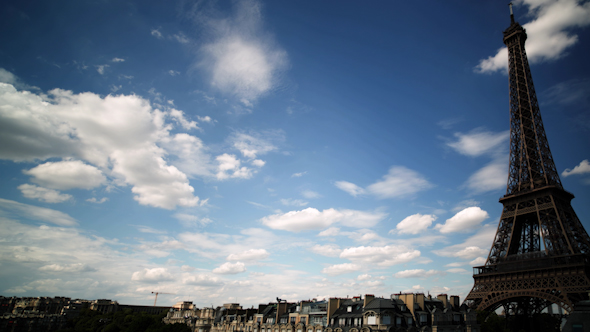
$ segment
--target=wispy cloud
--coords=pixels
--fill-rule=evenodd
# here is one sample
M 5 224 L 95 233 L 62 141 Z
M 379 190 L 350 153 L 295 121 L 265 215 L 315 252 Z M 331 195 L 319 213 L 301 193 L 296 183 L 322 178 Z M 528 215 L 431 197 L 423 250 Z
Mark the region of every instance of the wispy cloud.
M 431 188 L 433 185 L 417 172 L 402 166 L 394 166 L 389 169 L 388 174 L 384 175 L 382 179 L 364 188 L 350 182 L 344 181 L 339 181 L 335 182 L 335 186 L 355 197 L 361 195 L 368 193 L 373 195 L 381 199 L 411 196 L 421 191 Z
M 46 222 L 62 226 L 74 226 L 78 224 L 74 218 L 62 212 L 46 208 L 39 207 L 4 199 L 0 198 L 0 210 L 2 210 L 6 213 L 13 214 L 19 217 Z
M 553 0 L 544 1 L 532 0 L 521 0 L 514 3 L 518 5 L 524 5 L 528 7 L 528 15 L 534 19 L 523 25 L 527 32 L 528 37 L 526 46 L 528 58 L 531 63 L 535 63 L 558 59 L 566 55 L 566 50 L 578 42 L 578 36 L 570 30 L 590 25 L 590 3 L 577 0 L 563 0 L 559 1 Z M 494 55 L 482 60 L 475 68 L 475 72 L 488 73 L 500 71 L 507 72 L 508 60 L 508 52 L 504 46 Z

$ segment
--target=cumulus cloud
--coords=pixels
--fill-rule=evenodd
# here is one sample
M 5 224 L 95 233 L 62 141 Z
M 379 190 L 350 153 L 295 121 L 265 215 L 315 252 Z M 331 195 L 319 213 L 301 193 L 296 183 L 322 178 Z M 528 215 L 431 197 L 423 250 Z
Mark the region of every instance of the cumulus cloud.
M 528 15 L 534 19 L 522 26 L 526 29 L 528 37 L 526 45 L 527 55 L 530 62 L 535 63 L 558 59 L 566 54 L 566 50 L 578 42 L 578 36 L 570 31 L 574 29 L 590 25 L 590 3 L 577 0 L 549 0 L 545 1 L 533 0 L 521 0 L 516 2 L 516 5 L 528 5 Z M 508 54 L 506 47 L 498 49 L 496 54 L 480 61 L 480 63 L 475 67 L 475 71 L 481 73 L 488 73 L 500 71 L 507 72 Z
M 218 274 L 236 274 L 241 273 L 246 271 L 245 264 L 241 262 L 231 263 L 232 262 L 227 262 L 216 268 L 211 272 Z
M 415 269 L 411 270 L 406 270 L 398 272 L 394 274 L 394 277 L 399 278 L 424 278 L 433 276 L 437 275 L 444 276 L 446 273 L 442 271 L 433 270 L 429 270 L 427 271 L 423 269 Z
M 23 184 L 17 187 L 26 198 L 35 199 L 48 203 L 59 203 L 67 201 L 73 198 L 72 196 L 67 194 L 62 194 L 58 191 L 37 186 L 28 184 Z
M 244 166 L 241 166 L 241 162 L 236 156 L 232 154 L 225 153 L 218 156 L 215 158 L 218 163 L 216 176 L 218 180 L 223 180 L 233 178 L 237 178 L 248 179 L 252 177 L 255 172 L 256 171 Z
M 249 249 L 249 250 L 239 253 L 235 254 L 231 254 L 225 258 L 229 261 L 253 261 L 262 260 L 267 258 L 271 255 L 270 254 L 267 250 L 263 249 Z
M 311 251 L 317 254 L 329 257 L 338 257 L 342 251 L 338 245 L 332 244 L 328 244 L 324 245 L 314 245 L 311 249 Z
M 327 274 L 331 276 L 334 276 L 353 272 L 357 271 L 361 269 L 361 266 L 356 264 L 348 263 L 344 263 L 342 264 L 338 264 L 327 267 L 323 269 L 322 269 L 321 273 Z
M 263 31 L 262 24 L 261 4 L 254 0 L 246 0 L 235 3 L 235 14 L 231 17 L 219 20 L 208 18 L 199 17 L 200 23 L 205 24 L 212 36 L 212 42 L 201 47 L 204 58 L 199 60 L 197 65 L 210 71 L 211 85 L 223 93 L 234 96 L 237 100 L 241 100 L 244 105 L 249 106 L 261 96 L 276 87 L 279 82 L 279 73 L 288 65 L 287 53 L 276 45 L 270 36 Z
M 578 175 L 583 174 L 590 173 L 590 162 L 587 160 L 582 160 L 579 165 L 575 166 L 574 169 L 566 169 L 562 172 L 562 176 L 566 177 L 572 175 Z
M 156 268 L 151 269 L 145 268 L 143 270 L 137 271 L 132 274 L 131 280 L 136 281 L 151 283 L 156 283 L 162 281 L 166 281 L 173 280 L 173 275 L 165 268 L 160 267 Z
M 387 246 L 377 247 L 367 246 L 353 247 L 344 249 L 340 255 L 340 258 L 345 258 L 357 263 L 368 264 L 375 264 L 379 266 L 390 266 L 411 261 L 419 257 L 421 253 L 417 250 L 412 249 L 399 245 L 389 245 Z
M 148 101 L 136 95 L 100 96 L 89 92 L 76 94 L 71 91 L 56 89 L 50 91 L 48 95 L 37 95 L 27 91 L 17 91 L 12 85 L 0 83 L 0 117 L 1 121 L 0 140 L 4 142 L 0 148 L 0 158 L 15 161 L 34 161 L 52 158 L 63 158 L 62 162 L 48 162 L 27 171 L 35 182 L 57 189 L 79 188 L 88 189 L 104 183 L 106 173 L 114 179 L 114 184 L 120 186 L 130 185 L 135 199 L 141 204 L 170 209 L 180 206 L 195 206 L 199 204 L 199 198 L 193 195 L 194 188 L 190 186 L 187 175 L 166 161 L 164 156 L 173 157 L 175 150 L 164 150 L 160 145 L 172 139 L 169 132 L 172 127 L 166 120 L 168 115 L 157 109 L 153 109 Z
M 396 225 L 397 231 L 401 234 L 417 234 L 427 229 L 437 217 L 434 215 L 429 215 L 415 214 L 410 216 L 409 216 L 404 219 Z
M 459 133 L 453 135 L 458 139 L 452 142 L 448 142 L 447 145 L 459 153 L 465 155 L 473 157 L 480 156 L 491 152 L 495 153 L 499 150 L 504 150 L 507 145 L 507 142 L 509 138 L 509 131 L 506 131 L 497 133 L 481 130 L 483 129 L 476 129 L 467 134 Z
M 182 281 L 184 283 L 182 284 L 191 285 L 205 287 L 219 287 L 223 285 L 223 283 L 220 279 L 216 277 L 203 274 L 200 274 L 196 275 L 192 275 L 184 277 Z
M 482 257 L 478 257 L 468 263 L 472 266 L 481 266 L 485 264 L 486 262 L 486 258 Z
M 489 218 L 489 214 L 485 211 L 478 207 L 469 207 L 462 210 L 456 214 L 451 218 L 446 220 L 445 224 L 438 224 L 434 227 L 442 233 L 461 232 L 467 232 L 479 228 L 481 224 L 485 219 Z
M 337 222 L 345 226 L 361 228 L 373 226 L 385 218 L 387 214 L 379 212 L 369 212 L 354 210 L 337 210 L 332 208 L 321 211 L 314 208 L 307 208 L 300 211 L 292 211 L 282 214 L 277 214 L 268 216 L 261 219 L 262 223 L 270 228 L 290 231 L 295 232 L 317 229 L 324 229 Z
M 67 190 L 76 188 L 85 189 L 91 189 L 99 186 L 105 183 L 106 178 L 98 168 L 84 163 L 78 160 L 69 160 L 57 162 L 48 162 L 37 166 L 29 170 L 24 170 L 23 173 L 33 177 L 31 181 L 45 187 L 60 190 Z
M 478 257 L 487 255 L 492 244 L 497 229 L 497 225 L 487 224 L 480 227 L 476 234 L 468 238 L 463 242 L 440 249 L 434 250 L 432 252 L 439 256 L 460 258 L 466 260 L 472 260 Z
M 411 195 L 431 187 L 433 186 L 417 172 L 401 166 L 395 166 L 390 168 L 389 173 L 384 176 L 382 180 L 372 184 L 367 187 L 367 191 L 380 198 L 396 198 Z
M 15 215 L 15 216 L 33 220 L 35 220 L 47 222 L 62 226 L 74 226 L 78 224 L 74 218 L 62 212 L 46 208 L 34 206 L 0 198 L 0 209 L 6 213 Z

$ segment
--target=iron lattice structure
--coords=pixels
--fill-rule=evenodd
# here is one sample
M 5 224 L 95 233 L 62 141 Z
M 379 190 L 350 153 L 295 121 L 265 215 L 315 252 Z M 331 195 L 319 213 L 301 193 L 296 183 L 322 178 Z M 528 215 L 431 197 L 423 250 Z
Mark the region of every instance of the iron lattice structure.
M 495 238 L 485 265 L 474 268 L 474 287 L 464 301 L 470 306 L 479 310 L 494 311 L 502 305 L 507 313 L 528 315 L 539 313 L 553 303 L 570 312 L 576 302 L 587 299 L 590 288 L 590 239 L 571 206 L 572 194 L 564 190 L 553 160 L 543 125 L 524 45 L 527 37 L 526 32 L 511 13 L 511 26 L 504 31 L 504 41 L 509 53 L 510 139 L 509 171 L 506 195 L 500 199 L 503 209 Z

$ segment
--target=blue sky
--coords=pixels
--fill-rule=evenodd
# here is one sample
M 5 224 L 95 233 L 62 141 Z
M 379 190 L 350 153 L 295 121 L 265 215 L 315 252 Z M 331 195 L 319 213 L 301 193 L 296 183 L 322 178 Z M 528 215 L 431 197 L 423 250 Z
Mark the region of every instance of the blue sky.
M 457 294 L 464 298 L 472 286 L 472 266 L 485 263 L 502 207 L 498 200 L 505 193 L 508 161 L 508 82 L 502 32 L 510 24 L 508 6 L 496 1 L 377 1 L 366 3 L 355 1 L 71 1 L 34 3 L 8 0 L 0 4 L 0 168 L 0 294 L 7 296 L 66 296 L 82 298 L 109 298 L 132 304 L 152 304 L 154 292 L 163 292 L 157 303 L 167 305 L 190 299 L 200 306 L 236 302 L 249 306 L 279 298 L 295 301 L 307 298 L 367 294 L 383 296 L 402 291 Z M 530 35 L 526 45 L 550 147 L 565 188 L 576 196 L 572 204 L 586 229 L 590 229 L 590 63 L 590 3 L 572 0 L 516 0 L 514 14 Z

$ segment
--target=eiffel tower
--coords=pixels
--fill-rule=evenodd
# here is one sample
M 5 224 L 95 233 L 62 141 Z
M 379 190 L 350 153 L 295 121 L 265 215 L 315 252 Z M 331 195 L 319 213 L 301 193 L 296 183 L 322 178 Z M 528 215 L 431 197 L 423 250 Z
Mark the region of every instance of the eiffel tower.
M 508 49 L 509 56 L 510 142 L 509 173 L 506 194 L 499 200 L 503 208 L 495 238 L 485 265 L 474 267 L 474 286 L 465 300 L 466 304 L 474 309 L 492 312 L 502 306 L 506 314 L 531 316 L 544 310 L 551 312 L 554 303 L 567 312 L 571 312 L 575 303 L 582 300 L 587 300 L 590 289 L 590 238 L 572 208 L 571 201 L 574 196 L 563 188 L 551 154 L 543 125 L 524 46 L 527 36 L 525 29 L 516 21 L 510 4 L 511 24 L 504 32 L 503 40 Z

